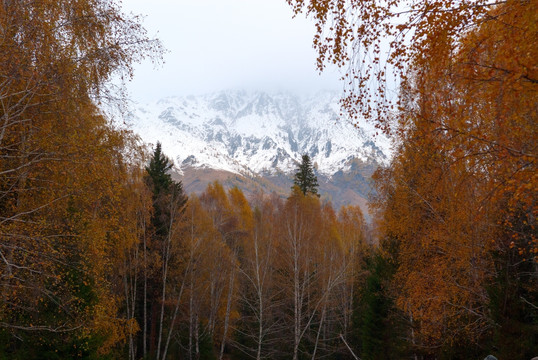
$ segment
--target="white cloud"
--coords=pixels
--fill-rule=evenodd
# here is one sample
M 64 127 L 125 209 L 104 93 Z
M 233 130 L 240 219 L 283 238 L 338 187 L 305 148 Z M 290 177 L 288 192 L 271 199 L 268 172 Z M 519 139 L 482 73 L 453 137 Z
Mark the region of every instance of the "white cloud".
M 145 15 L 144 24 L 150 36 L 158 36 L 169 51 L 165 56 L 165 64 L 156 70 L 150 62 L 137 65 L 134 80 L 128 87 L 136 100 L 146 101 L 170 95 L 194 94 L 230 88 L 284 89 L 293 91 L 327 89 L 339 89 L 338 76 L 334 69 L 320 76 L 315 67 L 316 54 L 312 47 L 314 28 L 313 23 L 302 16 L 294 17 L 291 8 L 282 0 L 125 0 L 123 6 L 126 12 Z

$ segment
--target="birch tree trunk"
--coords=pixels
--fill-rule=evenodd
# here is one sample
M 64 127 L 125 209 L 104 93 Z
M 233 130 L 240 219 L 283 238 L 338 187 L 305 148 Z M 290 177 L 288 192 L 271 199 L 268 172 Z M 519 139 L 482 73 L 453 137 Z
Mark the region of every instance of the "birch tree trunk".
M 225 345 L 226 343 L 229 324 L 231 307 L 232 299 L 234 291 L 235 275 L 236 270 L 232 267 L 230 270 L 230 276 L 229 281 L 227 301 L 226 306 L 226 310 L 224 322 L 223 336 L 222 339 L 220 351 L 219 360 L 223 359 Z

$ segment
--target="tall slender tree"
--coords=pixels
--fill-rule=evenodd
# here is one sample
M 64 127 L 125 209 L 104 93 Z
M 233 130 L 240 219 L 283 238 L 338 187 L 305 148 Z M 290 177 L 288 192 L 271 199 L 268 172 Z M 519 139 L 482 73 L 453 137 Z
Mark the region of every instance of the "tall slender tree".
M 131 215 L 127 201 L 134 190 L 138 154 L 131 135 L 112 126 L 98 102 L 117 98 L 122 93 L 112 93 L 110 80 L 116 75 L 132 74 L 132 63 L 154 53 L 159 56 L 159 44 L 150 40 L 136 18 L 124 15 L 114 0 L 86 0 L 70 2 L 20 0 L 0 2 L 0 192 L 0 358 L 103 358 L 135 327 L 118 317 L 121 295 L 115 282 L 122 261 L 116 255 L 130 248 L 134 241 L 128 219 Z
M 160 142 L 157 142 L 155 149 L 148 165 L 146 168 L 147 173 L 152 182 L 151 183 L 153 190 L 154 196 L 156 196 L 162 192 L 168 190 L 173 182 L 171 176 L 169 172 L 173 166 L 172 161 L 162 153 L 162 146 Z
M 163 154 L 161 144 L 157 143 L 146 170 L 146 183 L 153 193 L 153 215 L 151 219 L 152 230 L 150 234 L 150 243 L 142 250 L 151 252 L 149 257 L 154 262 L 145 264 L 144 273 L 144 289 L 142 297 L 142 341 L 143 355 L 146 356 L 148 350 L 156 359 L 160 359 L 161 351 L 166 346 L 162 339 L 172 330 L 173 323 L 165 326 L 167 315 L 166 301 L 172 296 L 176 298 L 176 294 L 172 294 L 177 284 L 183 281 L 183 279 L 172 279 L 173 268 L 179 266 L 181 260 L 178 232 L 187 200 L 183 190 L 182 183 L 173 180 L 170 173 L 173 164 L 171 160 Z
M 294 178 L 294 186 L 299 187 L 304 196 L 308 193 L 314 194 L 319 196 L 318 191 L 319 183 L 318 185 L 317 177 L 314 172 L 313 166 L 310 157 L 305 153 L 302 157 L 302 161 L 296 174 Z
M 147 174 L 146 182 L 153 192 L 154 210 L 154 215 L 152 221 L 156 235 L 164 238 L 168 234 L 170 221 L 170 203 L 171 197 L 180 209 L 185 205 L 187 199 L 184 193 L 181 181 L 175 182 L 172 178 L 170 172 L 173 166 L 173 162 L 162 152 L 162 145 L 158 141 L 146 170 Z

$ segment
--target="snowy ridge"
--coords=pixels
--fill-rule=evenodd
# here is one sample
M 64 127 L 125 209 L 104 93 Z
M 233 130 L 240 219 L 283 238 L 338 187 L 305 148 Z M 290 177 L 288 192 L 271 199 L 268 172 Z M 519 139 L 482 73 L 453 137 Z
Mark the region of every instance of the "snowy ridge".
M 295 171 L 302 154 L 306 153 L 310 155 L 318 173 L 330 176 L 341 170 L 346 171 L 354 158 L 367 162 L 385 163 L 390 155 L 389 141 L 381 136 L 372 137 L 376 132 L 372 125 L 362 122 L 358 129 L 340 117 L 339 94 L 330 92 L 322 92 L 315 95 L 302 97 L 282 92 L 276 93 L 233 91 L 223 91 L 199 96 L 169 97 L 150 104 L 138 105 L 129 120 L 130 127 L 147 142 L 154 144 L 158 141 L 162 143 L 164 152 L 173 159 L 178 168 L 189 166 L 222 170 L 245 175 L 283 172 L 288 173 Z

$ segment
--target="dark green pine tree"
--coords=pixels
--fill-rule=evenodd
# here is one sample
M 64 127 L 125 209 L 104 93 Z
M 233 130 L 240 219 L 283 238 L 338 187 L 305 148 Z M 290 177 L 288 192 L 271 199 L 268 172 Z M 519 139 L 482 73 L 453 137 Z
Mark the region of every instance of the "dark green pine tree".
M 168 191 L 173 182 L 170 174 L 169 173 L 170 169 L 173 167 L 173 163 L 162 152 L 162 147 L 160 142 L 157 142 L 155 149 L 151 158 L 149 164 L 146 168 L 146 171 L 149 177 L 153 191 L 154 197 L 156 197 L 160 194 Z
M 294 178 L 294 186 L 297 186 L 302 192 L 305 196 L 308 192 L 309 193 L 319 196 L 318 191 L 319 184 L 318 183 L 317 178 L 314 172 L 313 166 L 309 156 L 305 153 L 302 157 L 302 161 L 296 174 Z
M 379 360 L 412 359 L 415 351 L 410 342 L 406 342 L 406 334 L 410 329 L 407 315 L 401 312 L 397 307 L 394 300 L 395 282 L 395 275 L 398 268 L 399 244 L 397 239 L 387 237 L 380 240 L 378 247 L 374 248 L 372 253 L 365 253 L 364 262 L 358 271 L 361 275 L 356 277 L 358 291 L 355 294 L 352 318 L 352 327 L 350 333 L 350 342 L 357 353 L 361 353 L 361 360 Z
M 166 236 L 168 229 L 168 225 L 170 221 L 170 202 L 172 201 L 177 208 L 182 208 L 187 201 L 187 197 L 184 193 L 182 183 L 174 181 L 170 175 L 170 171 L 173 166 L 172 161 L 163 154 L 161 145 L 158 141 L 146 170 L 147 174 L 146 181 L 148 185 L 153 191 L 153 202 L 154 212 L 152 222 L 158 237 L 162 237 Z
M 172 223 L 178 220 L 183 212 L 187 198 L 184 193 L 181 181 L 177 182 L 173 180 L 170 171 L 173 166 L 172 161 L 163 154 L 161 144 L 157 143 L 146 169 L 145 181 L 148 188 L 152 190 L 153 209 L 151 224 L 148 228 L 149 235 L 145 251 L 155 258 L 164 259 L 168 257 L 167 262 L 173 263 L 178 260 L 171 257 L 168 244 L 172 241 L 169 236 Z M 138 323 L 147 325 L 148 335 L 146 342 L 149 352 L 145 358 L 155 358 L 154 352 L 158 345 L 157 336 L 159 322 L 158 318 L 161 310 L 161 299 L 163 299 L 163 291 L 164 267 L 157 267 L 147 274 L 144 292 L 138 299 L 141 311 L 138 315 Z M 140 331 L 138 348 L 142 350 L 144 338 Z M 161 261 L 161 266 L 166 262 Z M 142 318 L 146 313 L 146 319 Z

